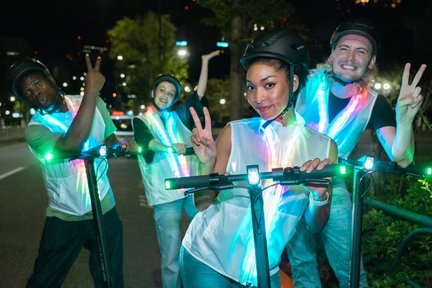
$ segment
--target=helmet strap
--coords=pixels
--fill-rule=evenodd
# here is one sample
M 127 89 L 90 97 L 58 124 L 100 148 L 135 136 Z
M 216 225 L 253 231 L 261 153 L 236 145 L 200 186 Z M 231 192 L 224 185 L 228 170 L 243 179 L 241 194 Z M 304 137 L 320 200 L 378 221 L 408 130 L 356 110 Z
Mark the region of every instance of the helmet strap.
M 342 85 L 343 86 L 357 82 L 359 82 L 359 80 L 356 80 L 346 81 L 338 77 L 333 73 L 332 75 L 331 73 L 331 78 L 336 82 Z
M 262 126 L 263 130 L 275 120 L 280 120 L 284 118 L 292 105 L 293 107 L 294 101 L 294 93 L 293 89 L 294 79 L 294 65 L 290 65 L 289 80 L 289 97 L 287 105 L 282 111 L 279 115 L 274 118 L 270 120 L 267 120 Z

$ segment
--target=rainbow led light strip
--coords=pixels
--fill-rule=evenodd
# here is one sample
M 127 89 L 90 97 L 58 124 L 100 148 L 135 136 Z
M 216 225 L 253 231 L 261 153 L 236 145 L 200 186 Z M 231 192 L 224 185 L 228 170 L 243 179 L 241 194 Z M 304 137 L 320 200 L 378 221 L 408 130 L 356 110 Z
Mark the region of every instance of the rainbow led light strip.
M 356 114 L 359 109 L 362 105 L 366 99 L 367 93 L 361 93 L 351 97 L 350 101 L 346 107 L 344 108 L 343 112 L 338 114 L 329 126 L 326 134 L 333 139 L 335 136 L 345 124 L 351 115 Z M 316 93 L 318 100 L 318 110 L 320 118 L 318 127 L 318 131 L 323 133 L 325 131 L 328 120 L 328 101 L 325 101 L 325 96 L 328 92 L 323 83 L 320 83 L 319 87 Z
M 88 185 L 86 176 L 86 172 L 84 160 L 80 159 L 76 159 L 73 161 L 68 163 L 74 167 L 77 171 L 77 185 L 82 187 L 78 191 L 83 191 Z M 44 120 L 54 125 L 59 127 L 64 133 L 67 133 L 69 126 L 55 118 L 52 114 L 45 114 L 43 117 Z M 74 119 L 79 109 L 79 106 L 70 99 L 66 97 L 62 98 L 67 102 L 69 111 Z M 84 149 L 82 150 L 87 150 L 89 146 L 89 140 L 87 140 L 84 145 Z
M 268 167 L 269 170 L 275 168 L 292 166 L 292 150 L 296 141 L 302 132 L 302 125 L 296 125 L 292 134 L 288 142 L 284 142 L 283 146 L 274 144 L 279 140 L 279 133 L 273 130 L 272 125 L 269 125 L 264 131 L 263 137 L 267 143 L 267 151 L 260 151 L 269 153 L 267 158 L 270 159 Z M 276 213 L 282 196 L 284 192 L 283 186 L 277 185 L 273 187 L 271 192 L 263 193 L 264 212 L 266 231 L 267 243 L 270 243 L 271 239 L 270 235 L 271 231 L 271 225 L 278 222 L 274 219 L 278 213 Z M 252 274 L 255 279 L 257 278 L 255 247 L 253 240 L 253 237 L 250 237 L 247 244 L 247 249 L 241 270 L 244 276 Z M 238 231 L 250 230 L 250 227 L 245 225 L 251 223 L 245 220 Z M 279 147 L 278 151 L 276 151 L 275 147 Z M 268 251 L 269 255 L 274 251 Z M 249 216 L 244 219 L 250 219 Z
M 162 126 L 161 119 L 156 119 L 157 111 L 153 106 L 149 106 L 146 113 L 151 122 L 156 128 L 155 130 L 159 137 L 162 141 L 164 145 L 169 146 L 173 145 L 170 139 L 176 139 L 175 134 L 175 125 L 173 117 L 168 117 L 166 125 L 166 128 Z M 190 170 L 186 161 L 186 157 L 182 155 L 178 155 L 174 153 L 168 153 L 168 160 L 172 169 L 173 169 L 174 177 L 186 177 L 190 175 Z

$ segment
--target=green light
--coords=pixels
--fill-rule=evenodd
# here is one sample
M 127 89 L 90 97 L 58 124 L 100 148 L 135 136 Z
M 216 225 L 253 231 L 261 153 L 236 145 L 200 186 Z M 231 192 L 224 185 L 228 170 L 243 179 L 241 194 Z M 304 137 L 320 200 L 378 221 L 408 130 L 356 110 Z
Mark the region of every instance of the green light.
M 141 146 L 138 146 L 137 151 L 140 155 L 141 154 L 143 150 Z
M 168 147 L 167 152 L 169 153 L 173 153 L 174 151 L 175 150 L 171 147 Z
M 49 161 L 53 159 L 53 154 L 49 152 L 45 154 L 45 158 L 48 162 Z
M 432 175 L 432 168 L 430 167 L 429 166 L 426 170 L 426 174 L 428 175 Z
M 171 189 L 171 182 L 168 180 L 166 180 L 165 183 L 165 187 L 167 190 Z
M 346 175 L 347 173 L 347 167 L 345 165 L 341 165 L 340 167 L 340 171 L 339 171 L 341 175 Z

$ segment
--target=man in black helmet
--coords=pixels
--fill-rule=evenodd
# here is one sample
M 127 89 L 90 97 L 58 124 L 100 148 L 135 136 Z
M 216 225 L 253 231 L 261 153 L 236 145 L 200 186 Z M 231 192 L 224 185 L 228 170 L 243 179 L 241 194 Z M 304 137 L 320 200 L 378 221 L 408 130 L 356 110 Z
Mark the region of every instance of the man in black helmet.
M 412 163 L 414 154 L 414 141 L 412 127 L 413 120 L 420 108 L 423 98 L 420 94 L 419 82 L 426 66 L 422 65 L 411 83 L 409 84 L 410 64 L 406 64 L 396 108 L 396 116 L 385 98 L 369 87 L 371 77 L 374 73 L 379 44 L 376 29 L 371 23 L 363 20 L 350 20 L 339 25 L 331 37 L 330 43 L 332 50 L 327 62 L 310 73 L 306 86 L 300 93 L 296 108 L 297 112 L 303 116 L 308 126 L 333 138 L 338 146 L 338 156 L 345 159 L 350 155 L 365 129 L 373 129 L 391 160 L 404 167 Z M 349 287 L 351 247 L 351 198 L 342 179 L 333 179 L 333 197 L 331 205 L 329 221 L 320 234 L 329 262 L 335 273 L 341 287 Z M 292 268 L 295 287 L 321 287 L 317 266 L 315 249 L 312 237 L 302 225 L 298 227 L 296 235 L 287 247 L 288 254 Z M 367 287 L 367 276 L 362 266 L 360 276 L 360 287 Z
M 229 122 L 220 133 L 216 142 L 212 138 L 210 114 L 204 109 L 205 125 L 203 129 L 197 114 L 191 109 L 196 127 L 192 140 L 195 152 L 201 161 L 203 171 L 215 173 L 219 175 L 232 175 L 245 174 L 248 165 L 258 165 L 261 172 L 268 172 L 275 168 L 301 166 L 301 171 L 311 172 L 337 160 L 337 150 L 335 144 L 330 138 L 307 127 L 301 117 L 293 111 L 292 98 L 305 81 L 305 73 L 301 73 L 308 61 L 308 50 L 304 42 L 298 34 L 288 29 L 264 32 L 254 39 L 248 46 L 240 61 L 246 72 L 246 99 L 259 116 Z M 255 247 L 253 229 L 254 220 L 251 216 L 251 201 L 248 191 L 240 183 L 232 189 L 221 191 L 213 203 L 195 216 L 189 226 L 182 243 L 181 262 L 181 272 L 184 285 L 189 288 L 214 287 L 265 287 L 280 288 L 279 264 L 283 250 L 295 231 L 296 224 L 304 217 L 311 231 L 320 231 L 327 219 L 331 190 L 325 182 L 321 187 L 312 184 L 284 186 L 270 179 L 262 184 L 267 186 L 262 192 L 263 210 L 257 217 L 261 220 L 265 219 L 265 224 L 258 220 L 267 230 L 265 234 L 268 251 L 268 267 L 257 267 L 256 255 L 261 255 L 262 247 Z
M 32 152 L 40 162 L 49 198 L 49 203 L 46 213 L 46 218 L 37 258 L 34 264 L 34 270 L 27 283 L 27 287 L 60 287 L 83 246 L 90 251 L 89 268 L 96 287 L 107 287 L 107 282 L 113 287 L 123 287 L 122 252 L 122 225 L 115 208 L 115 199 L 107 175 L 107 169 L 96 169 L 98 182 L 97 183 L 103 216 L 102 220 L 105 237 L 111 241 L 106 241 L 106 259 L 111 278 L 106 281 L 102 268 L 96 228 L 94 224 L 90 196 L 84 163 L 80 160 L 71 160 L 66 158 L 103 144 L 110 147 L 120 144 L 114 134 L 115 129 L 104 103 L 98 95 L 105 81 L 105 77 L 100 71 L 101 57 L 97 58 L 95 65 L 91 63 L 90 56 L 86 54 L 87 75 L 85 81 L 84 95 L 67 95 L 63 94 L 45 65 L 34 59 L 24 59 L 13 64 L 7 72 L 6 81 L 13 94 L 27 102 L 38 111 L 33 115 L 25 132 L 25 137 Z M 94 167 L 109 165 L 96 159 Z M 54 157 L 56 161 L 49 161 L 44 157 L 49 153 Z M 127 142 L 123 144 L 127 150 L 130 146 Z
M 137 144 L 143 148 L 143 153 L 138 156 L 138 161 L 143 180 L 146 197 L 149 205 L 153 207 L 153 213 L 161 258 L 162 287 L 167 288 L 180 288 L 181 283 L 178 262 L 181 240 L 181 231 L 182 209 L 190 219 L 196 214 L 197 210 L 194 204 L 192 196 L 185 196 L 184 190 L 172 191 L 166 191 L 164 183 L 164 178 L 193 176 L 198 174 L 198 160 L 195 155 L 186 155 L 186 148 L 192 145 L 190 139 L 193 123 L 188 107 L 193 107 L 202 114 L 203 106 L 201 102 L 205 93 L 208 77 L 208 64 L 211 59 L 221 54 L 221 50 L 217 50 L 202 56 L 201 70 L 196 91 L 182 105 L 176 105 L 180 98 L 182 88 L 178 79 L 168 74 L 162 74 L 154 80 L 151 89 L 152 104 L 147 107 L 143 115 L 134 117 L 133 121 L 134 137 Z

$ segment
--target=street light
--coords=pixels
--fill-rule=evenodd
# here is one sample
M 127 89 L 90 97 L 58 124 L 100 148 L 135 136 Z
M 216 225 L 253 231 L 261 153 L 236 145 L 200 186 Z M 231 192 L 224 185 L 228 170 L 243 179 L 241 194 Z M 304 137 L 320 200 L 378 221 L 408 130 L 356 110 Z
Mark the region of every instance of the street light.
M 179 48 L 177 51 L 177 55 L 181 58 L 185 58 L 189 56 L 189 52 L 187 48 L 183 47 L 184 48 Z

